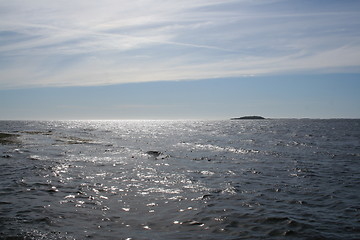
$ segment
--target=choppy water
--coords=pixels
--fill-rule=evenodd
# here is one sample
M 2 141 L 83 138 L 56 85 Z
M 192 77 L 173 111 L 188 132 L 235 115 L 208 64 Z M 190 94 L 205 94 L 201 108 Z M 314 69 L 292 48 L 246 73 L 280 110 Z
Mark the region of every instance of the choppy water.
M 245 120 L 237 121 L 0 121 L 0 133 L 17 134 L 17 138 L 1 137 L 0 146 L 0 239 L 360 239 L 360 120 Z

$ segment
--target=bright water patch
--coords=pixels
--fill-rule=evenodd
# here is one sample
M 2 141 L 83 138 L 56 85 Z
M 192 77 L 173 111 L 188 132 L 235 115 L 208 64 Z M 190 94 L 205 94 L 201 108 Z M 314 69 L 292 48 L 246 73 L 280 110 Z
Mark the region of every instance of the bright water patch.
M 259 121 L 31 121 L 0 121 L 0 132 L 7 138 L 11 136 L 11 141 L 5 140 L 0 144 L 0 238 L 33 239 L 255 239 L 360 239 L 360 199 L 359 195 L 360 169 L 360 120 L 263 120 Z

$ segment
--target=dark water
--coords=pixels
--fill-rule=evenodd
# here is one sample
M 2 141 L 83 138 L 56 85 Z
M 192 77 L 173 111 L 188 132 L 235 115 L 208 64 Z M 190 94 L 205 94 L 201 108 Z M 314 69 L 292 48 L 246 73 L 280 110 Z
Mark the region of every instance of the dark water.
M 18 136 L 0 135 L 0 239 L 360 239 L 360 120 L 246 120 L 242 121 L 30 121 L 0 121 L 0 132 Z

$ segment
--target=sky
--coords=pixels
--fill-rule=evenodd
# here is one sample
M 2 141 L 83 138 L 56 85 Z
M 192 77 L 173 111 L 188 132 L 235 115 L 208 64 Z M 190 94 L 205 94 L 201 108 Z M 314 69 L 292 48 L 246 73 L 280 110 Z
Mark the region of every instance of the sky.
M 0 0 L 0 119 L 224 119 L 246 115 L 259 115 L 275 118 L 360 118 L 360 7 L 360 0 L 214 0 L 102 0 L 59 0 L 55 1 L 39 0 L 26 1 L 14 0 Z

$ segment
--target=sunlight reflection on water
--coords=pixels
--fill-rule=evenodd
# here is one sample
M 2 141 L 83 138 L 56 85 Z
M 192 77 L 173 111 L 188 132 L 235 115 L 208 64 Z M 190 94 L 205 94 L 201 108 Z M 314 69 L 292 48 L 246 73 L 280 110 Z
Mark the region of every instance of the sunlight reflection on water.
M 89 237 L 97 239 L 107 239 L 116 237 L 138 239 L 190 239 L 195 237 L 201 239 L 232 239 L 236 238 L 267 239 L 278 239 L 288 235 L 300 239 L 313 237 L 334 239 L 339 238 L 351 239 L 356 236 L 359 196 L 355 194 L 359 177 L 360 150 L 357 145 L 360 134 L 359 121 L 291 120 L 268 120 L 260 122 L 200 121 L 78 121 L 46 122 L 12 122 L 6 131 L 19 133 L 21 144 L 0 145 L 3 156 L 9 156 L 1 158 L 2 173 L 1 178 L 1 237 L 26 236 L 30 239 L 39 239 L 41 235 L 49 239 L 83 239 Z

